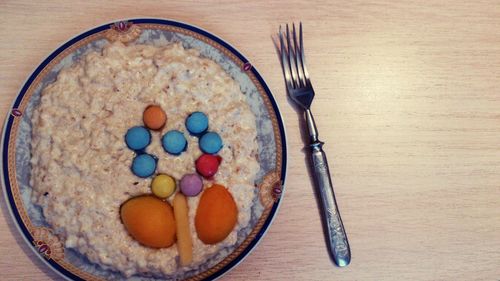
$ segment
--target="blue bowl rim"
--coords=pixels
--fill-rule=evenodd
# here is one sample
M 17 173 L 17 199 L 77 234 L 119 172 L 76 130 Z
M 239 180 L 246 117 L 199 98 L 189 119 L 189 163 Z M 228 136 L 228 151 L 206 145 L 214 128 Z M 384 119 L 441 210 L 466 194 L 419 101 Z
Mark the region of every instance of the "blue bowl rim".
M 25 94 L 35 79 L 45 67 L 56 57 L 65 50 L 74 44 L 94 34 L 111 28 L 112 24 L 123 21 L 141 24 L 155 24 L 175 26 L 195 32 L 212 40 L 224 47 L 237 57 L 244 63 L 250 62 L 237 49 L 219 37 L 197 26 L 176 20 L 155 18 L 127 18 L 106 23 L 90 29 L 74 37 L 63 44 L 54 51 L 38 65 L 29 77 L 27 78 L 17 96 L 9 109 L 3 128 L 0 146 L 2 150 L 2 161 L 0 161 L 0 178 L 4 195 L 10 215 L 14 219 L 16 227 L 22 235 L 23 238 L 28 245 L 32 246 L 33 237 L 22 220 L 14 200 L 8 175 L 9 171 L 8 158 L 9 152 L 10 134 L 15 116 L 11 114 L 12 110 L 18 108 Z M 280 197 L 273 204 L 267 218 L 259 232 L 243 251 L 233 260 L 221 269 L 204 280 L 216 280 L 242 262 L 258 245 L 272 223 L 281 204 L 285 189 L 286 172 L 288 167 L 287 158 L 286 132 L 282 116 L 277 103 L 266 83 L 253 64 L 250 70 L 255 76 L 262 87 L 270 101 L 276 117 L 279 131 L 282 142 L 282 166 L 280 178 L 283 190 Z M 37 253 L 35 247 L 30 247 L 37 257 L 50 268 L 59 275 L 67 280 L 85 280 L 64 268 L 52 259 L 47 260 Z

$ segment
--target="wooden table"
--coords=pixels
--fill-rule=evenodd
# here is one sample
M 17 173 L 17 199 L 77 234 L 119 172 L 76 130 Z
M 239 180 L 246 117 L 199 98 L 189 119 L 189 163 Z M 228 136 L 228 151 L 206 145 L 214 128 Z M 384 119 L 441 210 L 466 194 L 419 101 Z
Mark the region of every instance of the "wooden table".
M 279 104 L 286 123 L 289 152 L 289 168 L 284 201 L 273 225 L 256 250 L 237 268 L 224 276 L 223 280 L 500 280 L 500 2 L 494 1 L 431 1 L 437 3 L 408 1 L 291 1 L 286 5 L 276 1 L 218 1 L 199 3 L 195 1 L 109 1 L 107 5 L 97 1 L 41 1 L 1 1 L 0 9 L 0 115 L 5 116 L 21 85 L 36 65 L 61 43 L 86 29 L 116 19 L 141 16 L 172 18 L 200 26 L 218 35 L 234 45 L 251 60 L 267 81 Z M 307 61 L 316 91 L 313 108 L 332 168 L 336 185 L 335 189 L 352 248 L 352 264 L 346 268 L 335 268 L 328 258 L 298 127 L 298 116 L 287 100 L 281 71 L 271 38 L 280 24 L 301 20 L 304 24 Z M 2 199 L 0 221 L 0 275 L 2 280 L 43 280 L 60 278 L 41 264 L 21 239 Z

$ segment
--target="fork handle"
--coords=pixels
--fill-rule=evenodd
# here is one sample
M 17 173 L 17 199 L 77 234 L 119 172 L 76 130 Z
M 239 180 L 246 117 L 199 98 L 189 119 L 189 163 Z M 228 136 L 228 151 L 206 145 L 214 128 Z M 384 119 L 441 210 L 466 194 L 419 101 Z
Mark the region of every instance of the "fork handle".
M 323 215 L 324 227 L 326 227 L 326 238 L 330 255 L 336 264 L 341 267 L 346 266 L 350 263 L 351 257 L 350 249 L 347 237 L 340 215 L 335 198 L 332 182 L 327 161 L 326 155 L 322 148 L 323 142 L 317 140 L 310 144 L 313 170 L 316 183 L 316 187 L 320 197 L 321 207 Z

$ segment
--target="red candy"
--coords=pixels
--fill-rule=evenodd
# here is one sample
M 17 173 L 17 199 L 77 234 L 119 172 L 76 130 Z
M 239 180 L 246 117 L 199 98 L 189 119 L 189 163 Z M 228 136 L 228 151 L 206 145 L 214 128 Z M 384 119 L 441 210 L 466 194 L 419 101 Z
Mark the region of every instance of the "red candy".
M 206 178 L 211 178 L 217 171 L 222 159 L 220 156 L 216 155 L 206 154 L 202 154 L 195 162 L 195 164 L 197 172 Z

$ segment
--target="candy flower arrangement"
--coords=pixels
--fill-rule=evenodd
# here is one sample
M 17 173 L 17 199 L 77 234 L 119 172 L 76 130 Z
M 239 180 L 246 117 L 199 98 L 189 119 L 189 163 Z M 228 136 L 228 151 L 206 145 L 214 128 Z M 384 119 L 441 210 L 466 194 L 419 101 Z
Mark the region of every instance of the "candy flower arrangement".
M 179 180 L 167 174 L 156 173 L 157 164 L 160 158 L 156 155 L 147 154 L 146 149 L 152 142 L 155 135 L 165 127 L 168 119 L 166 114 L 159 105 L 149 105 L 143 112 L 143 125 L 138 125 L 131 128 L 125 133 L 125 142 L 128 148 L 136 152 L 131 167 L 131 172 L 139 178 L 151 178 L 151 194 L 146 194 L 132 198 L 122 204 L 120 212 L 122 221 L 129 234 L 137 241 L 145 246 L 156 248 L 170 247 L 177 242 L 181 264 L 186 265 L 192 261 L 192 241 L 189 223 L 187 197 L 193 197 L 202 194 L 198 204 L 195 219 L 195 226 L 198 238 L 205 244 L 215 244 L 225 239 L 233 229 L 237 221 L 237 208 L 233 197 L 225 187 L 216 183 L 204 188 L 203 178 L 211 181 L 217 172 L 222 159 L 217 153 L 223 148 L 223 141 L 219 134 L 214 131 L 209 131 L 209 119 L 205 113 L 198 111 L 192 113 L 185 119 L 185 126 L 187 133 L 198 138 L 199 148 L 203 153 L 195 162 L 196 173 L 185 174 Z M 188 149 L 188 143 L 183 131 L 176 130 L 169 130 L 159 139 L 165 152 L 176 157 L 182 157 L 182 153 Z M 173 200 L 168 199 L 174 195 Z
M 146 108 L 143 115 L 144 126 L 136 126 L 129 129 L 125 136 L 125 141 L 128 147 L 136 153 L 131 169 L 136 176 L 143 178 L 147 178 L 153 175 L 156 170 L 156 166 L 158 159 L 156 156 L 147 154 L 145 150 L 152 140 L 152 136 L 150 130 L 160 130 L 165 126 L 167 119 L 165 112 L 158 105 L 151 105 Z M 216 154 L 224 146 L 221 137 L 215 132 L 208 131 L 208 118 L 203 112 L 194 112 L 186 118 L 185 126 L 190 134 L 199 138 L 199 146 L 203 153 L 195 162 L 195 166 L 198 173 L 209 180 L 217 171 L 222 158 Z M 162 136 L 161 141 L 163 147 L 166 152 L 172 155 L 179 156 L 187 149 L 187 141 L 183 132 L 176 130 L 170 130 Z M 185 183 L 199 185 L 197 180 L 192 180 L 197 174 L 191 174 L 186 177 Z M 192 190 L 187 193 L 193 194 Z M 194 195 L 184 194 L 188 196 Z M 201 189 L 196 193 L 195 196 Z

